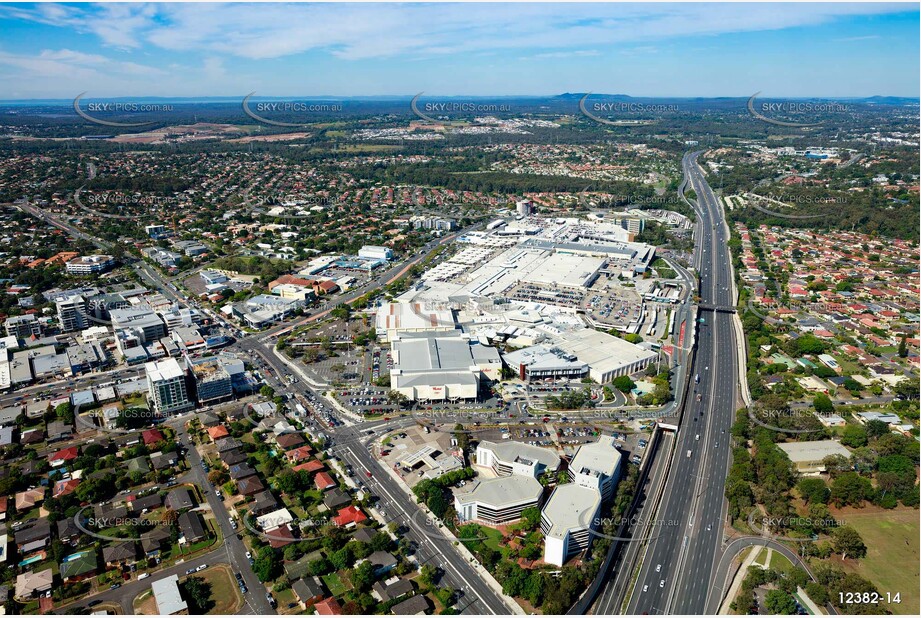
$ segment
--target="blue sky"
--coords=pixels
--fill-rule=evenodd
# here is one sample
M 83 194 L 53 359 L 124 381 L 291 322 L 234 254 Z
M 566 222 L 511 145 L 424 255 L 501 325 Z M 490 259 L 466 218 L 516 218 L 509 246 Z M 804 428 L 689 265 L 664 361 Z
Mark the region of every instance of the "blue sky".
M 71 98 L 87 90 L 90 97 L 197 96 L 240 96 L 253 91 L 266 96 L 412 95 L 423 90 L 430 95 L 542 95 L 569 92 L 625 93 L 635 96 L 748 96 L 760 90 L 766 96 L 919 96 L 919 13 L 917 3 L 611 4 L 258 4 L 93 4 L 0 4 L 0 99 Z

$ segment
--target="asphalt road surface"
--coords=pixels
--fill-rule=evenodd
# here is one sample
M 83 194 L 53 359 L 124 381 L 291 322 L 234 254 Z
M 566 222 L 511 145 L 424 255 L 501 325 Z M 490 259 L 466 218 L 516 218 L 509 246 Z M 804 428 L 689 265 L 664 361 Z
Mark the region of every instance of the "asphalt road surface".
M 724 488 L 731 450 L 728 431 L 732 423 L 737 401 L 738 359 L 732 314 L 701 309 L 696 360 L 691 370 L 700 382 L 692 381 L 694 393 L 688 400 L 659 517 L 677 520 L 680 525 L 662 527 L 660 535 L 651 540 L 628 607 L 628 613 L 667 613 L 700 614 L 704 612 L 722 539 L 725 513 Z M 685 155 L 683 165 L 691 187 L 697 193 L 699 232 L 696 255 L 700 266 L 700 302 L 705 305 L 733 306 L 731 260 L 722 210 L 696 162 L 699 152 Z M 696 393 L 701 395 L 701 402 L 696 402 Z

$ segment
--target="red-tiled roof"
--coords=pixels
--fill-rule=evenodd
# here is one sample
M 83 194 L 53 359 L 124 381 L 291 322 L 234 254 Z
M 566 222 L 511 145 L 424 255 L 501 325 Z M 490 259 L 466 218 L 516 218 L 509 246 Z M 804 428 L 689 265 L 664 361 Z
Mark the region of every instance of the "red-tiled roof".
M 230 435 L 228 429 L 223 425 L 217 425 L 207 429 L 208 434 L 213 441 Z
M 324 469 L 324 464 L 317 460 L 311 460 L 293 467 L 291 470 L 298 471 L 304 470 L 310 472 L 316 472 Z
M 320 490 L 324 490 L 328 488 L 334 487 L 337 485 L 330 475 L 325 472 L 318 472 L 314 479 L 316 486 Z
M 331 597 L 318 602 L 314 605 L 317 615 L 342 615 L 342 609 L 336 599 Z
M 79 455 L 78 447 L 72 446 L 61 450 L 49 456 L 47 460 L 52 461 L 63 460 L 67 461 L 71 460 L 76 459 Z
M 154 444 L 163 440 L 164 438 L 163 434 L 159 430 L 155 429 L 149 429 L 142 432 L 142 438 L 145 445 Z
M 351 505 L 340 510 L 335 518 L 333 518 L 334 523 L 339 526 L 344 526 L 355 523 L 356 524 L 367 520 L 367 516 L 357 506 Z

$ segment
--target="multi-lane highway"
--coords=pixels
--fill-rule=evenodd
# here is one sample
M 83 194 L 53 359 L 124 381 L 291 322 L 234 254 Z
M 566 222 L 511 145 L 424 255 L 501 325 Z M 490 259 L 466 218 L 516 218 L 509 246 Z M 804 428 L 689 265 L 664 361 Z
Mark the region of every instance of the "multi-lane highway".
M 628 607 L 628 613 L 667 613 L 700 614 L 704 612 L 715 566 L 722 542 L 725 516 L 724 486 L 731 452 L 729 431 L 737 404 L 738 354 L 734 316 L 730 313 L 702 309 L 699 313 L 697 347 L 691 384 L 673 458 L 668 484 L 657 519 L 663 522 L 657 536 L 650 541 Z M 698 233 L 695 261 L 698 266 L 700 281 L 700 305 L 720 307 L 734 306 L 731 260 L 727 244 L 728 234 L 720 204 L 712 192 L 697 161 L 700 152 L 685 154 L 682 164 L 690 186 L 697 195 Z

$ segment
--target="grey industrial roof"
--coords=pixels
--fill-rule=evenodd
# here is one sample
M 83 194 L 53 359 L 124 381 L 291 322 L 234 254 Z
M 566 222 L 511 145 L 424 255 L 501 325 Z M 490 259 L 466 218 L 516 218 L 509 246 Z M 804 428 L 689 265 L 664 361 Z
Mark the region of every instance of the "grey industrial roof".
M 473 357 L 469 340 L 453 335 L 446 336 L 440 333 L 420 333 L 400 337 L 391 344 L 398 355 L 397 367 L 405 371 L 467 369 L 473 364 Z
M 817 441 L 779 443 L 778 447 L 786 453 L 789 459 L 793 462 L 805 462 L 820 461 L 826 456 L 839 454 L 850 458 L 850 451 L 838 442 L 833 440 L 819 440 Z

